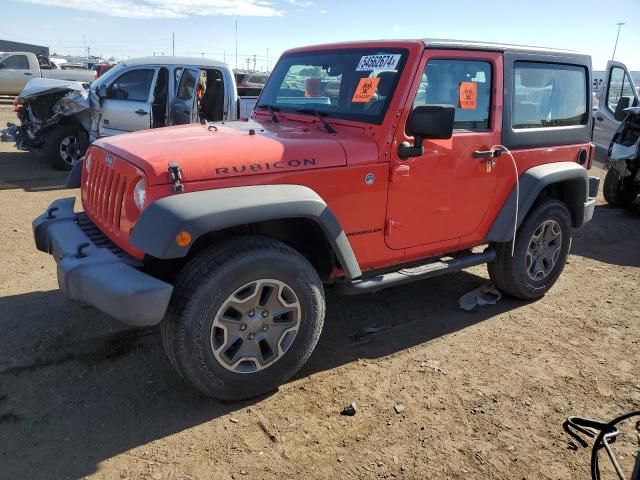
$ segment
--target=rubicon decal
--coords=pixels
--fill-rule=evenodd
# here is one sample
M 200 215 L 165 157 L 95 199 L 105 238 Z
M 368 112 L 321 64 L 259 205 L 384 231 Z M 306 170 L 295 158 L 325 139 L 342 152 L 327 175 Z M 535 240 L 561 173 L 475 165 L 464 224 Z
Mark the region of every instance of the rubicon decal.
M 307 167 L 316 165 L 316 158 L 311 158 L 309 159 L 296 159 L 271 162 L 245 164 L 231 167 L 216 167 L 215 172 L 216 176 L 225 175 L 231 175 L 252 172 L 264 172 L 275 171 L 285 169 Z

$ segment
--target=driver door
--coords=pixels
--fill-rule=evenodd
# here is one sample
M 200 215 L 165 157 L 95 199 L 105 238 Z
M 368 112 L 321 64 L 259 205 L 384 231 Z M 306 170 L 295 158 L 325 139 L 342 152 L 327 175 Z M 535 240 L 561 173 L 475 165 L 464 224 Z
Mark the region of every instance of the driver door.
M 126 71 L 116 78 L 107 88 L 107 94 L 102 103 L 102 113 L 99 124 L 99 136 L 107 136 L 152 128 L 152 111 L 153 91 L 152 87 L 155 83 L 157 68 L 135 68 Z
M 385 239 L 388 246 L 394 250 L 432 244 L 437 248 L 437 242 L 447 242 L 473 234 L 486 215 L 494 197 L 499 166 L 490 169 L 486 160 L 474 158 L 474 151 L 485 151 L 500 143 L 502 99 L 496 92 L 503 92 L 502 59 L 500 53 L 426 50 L 413 89 L 413 106 L 436 104 L 448 104 L 456 106 L 453 137 L 446 140 L 432 140 L 424 138 L 424 155 L 403 160 L 397 156 L 397 146 L 406 141 L 414 142 L 405 132 L 407 111 L 396 132 L 392 153 Z
M 200 77 L 200 71 L 192 68 L 184 68 L 179 80 L 172 105 L 171 112 L 171 125 L 180 125 L 184 124 L 197 123 L 198 119 L 197 91 Z
M 607 150 L 615 132 L 620 124 L 620 120 L 615 119 L 616 108 L 621 98 L 625 97 L 629 98 L 629 106 L 636 106 L 639 104 L 637 91 L 630 75 L 625 65 L 619 62 L 609 61 L 607 65 L 605 76 L 605 80 L 600 94 L 598 110 L 595 114 L 595 119 L 593 133 L 593 141 L 596 145 L 599 154 L 605 154 Z

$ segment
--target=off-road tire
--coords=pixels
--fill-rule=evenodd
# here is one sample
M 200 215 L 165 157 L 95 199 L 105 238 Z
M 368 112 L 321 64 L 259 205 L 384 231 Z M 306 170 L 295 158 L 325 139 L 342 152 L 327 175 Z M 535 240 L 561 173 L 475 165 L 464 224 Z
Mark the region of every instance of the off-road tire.
M 620 173 L 614 168 L 609 168 L 604 179 L 603 194 L 605 199 L 610 206 L 617 208 L 625 208 L 631 205 L 635 199 L 636 195 L 636 191 L 632 182 L 625 179 L 620 179 Z
M 45 137 L 43 151 L 45 156 L 55 170 L 70 170 L 73 166 L 74 162 L 65 160 L 61 154 L 61 145 L 66 138 L 75 138 L 77 142 L 77 147 L 78 151 L 76 161 L 84 155 L 88 147 L 88 141 L 86 132 L 80 127 L 74 123 L 70 123 L 57 126 L 47 133 Z
M 495 286 L 501 291 L 519 299 L 530 300 L 542 297 L 554 284 L 562 272 L 568 255 L 571 242 L 572 228 L 570 214 L 565 204 L 555 199 L 547 199 L 534 206 L 518 230 L 516 237 L 515 251 L 512 257 L 512 242 L 496 243 L 492 245 L 496 252 L 496 259 L 488 264 L 489 275 Z M 554 266 L 546 277 L 537 281 L 530 278 L 527 272 L 525 261 L 530 242 L 537 229 L 547 220 L 556 221 L 561 230 L 562 240 L 559 256 Z
M 255 397 L 273 390 L 293 376 L 305 363 L 312 353 L 319 339 L 323 325 L 325 313 L 324 289 L 318 274 L 308 260 L 284 243 L 266 237 L 253 236 L 237 238 L 215 245 L 201 252 L 186 264 L 178 276 L 168 311 L 161 324 L 162 341 L 171 364 L 185 381 L 208 396 L 225 401 L 236 401 Z M 262 278 L 273 279 L 283 282 L 292 289 L 300 303 L 300 319 L 298 331 L 293 341 L 281 358 L 271 365 L 253 373 L 237 373 L 226 368 L 215 358 L 211 338 L 214 318 L 221 307 L 236 290 L 246 284 Z

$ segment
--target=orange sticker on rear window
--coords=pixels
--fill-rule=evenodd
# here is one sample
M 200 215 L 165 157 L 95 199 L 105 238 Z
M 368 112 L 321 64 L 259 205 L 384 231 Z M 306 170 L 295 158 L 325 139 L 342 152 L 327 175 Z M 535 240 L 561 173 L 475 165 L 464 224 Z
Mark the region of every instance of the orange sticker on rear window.
M 352 103 L 365 103 L 369 102 L 372 98 L 375 92 L 380 81 L 380 78 L 374 78 L 364 77 L 366 78 L 361 78 L 359 82 L 355 92 L 352 98 Z
M 473 82 L 461 82 L 459 89 L 459 107 L 462 109 L 476 109 L 477 101 L 477 83 Z

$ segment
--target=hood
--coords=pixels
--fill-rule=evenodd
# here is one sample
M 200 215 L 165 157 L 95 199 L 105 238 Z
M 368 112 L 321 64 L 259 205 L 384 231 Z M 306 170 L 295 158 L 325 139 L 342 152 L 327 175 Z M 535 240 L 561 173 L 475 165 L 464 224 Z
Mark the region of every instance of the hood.
M 184 182 L 319 168 L 326 168 L 346 165 L 345 151 L 338 135 L 333 135 L 313 126 L 274 124 L 263 125 L 256 122 L 236 121 L 209 125 L 190 125 L 162 128 L 100 139 L 93 144 L 136 165 L 144 170 L 150 185 L 168 183 L 168 162 L 177 162 L 181 169 Z
M 83 93 L 87 91 L 84 85 L 89 85 L 81 82 L 60 80 L 45 78 L 34 78 L 29 81 L 18 97 L 27 100 L 36 96 L 60 92 L 69 92 L 71 91 Z

